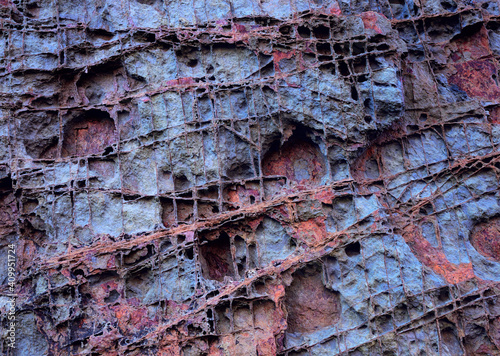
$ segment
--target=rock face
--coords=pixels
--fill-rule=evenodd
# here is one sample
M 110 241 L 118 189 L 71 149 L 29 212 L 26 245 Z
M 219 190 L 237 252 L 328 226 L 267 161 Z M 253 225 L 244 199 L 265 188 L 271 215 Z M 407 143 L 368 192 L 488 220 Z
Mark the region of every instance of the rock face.
M 391 355 L 500 355 L 500 60 L 500 12 L 497 0 L 363 0 L 169 1 L 165 0 L 33 1 L 1 0 L 0 145 L 0 263 L 1 354 L 9 355 L 244 355 L 253 356 Z M 16 253 L 15 312 L 15 349 L 9 342 L 11 296 L 8 261 L 14 245 Z

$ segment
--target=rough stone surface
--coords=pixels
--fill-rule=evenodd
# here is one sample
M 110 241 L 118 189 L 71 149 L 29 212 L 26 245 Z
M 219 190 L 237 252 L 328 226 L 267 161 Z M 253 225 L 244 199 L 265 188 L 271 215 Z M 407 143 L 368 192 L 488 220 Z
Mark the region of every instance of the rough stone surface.
M 227 356 L 420 355 L 500 355 L 500 3 L 496 0 L 324 0 L 304 1 L 138 0 L 62 1 L 0 0 L 0 336 L 0 353 L 7 355 L 98 355 Z M 16 248 L 16 349 L 7 342 L 9 299 L 7 256 L 12 243 Z

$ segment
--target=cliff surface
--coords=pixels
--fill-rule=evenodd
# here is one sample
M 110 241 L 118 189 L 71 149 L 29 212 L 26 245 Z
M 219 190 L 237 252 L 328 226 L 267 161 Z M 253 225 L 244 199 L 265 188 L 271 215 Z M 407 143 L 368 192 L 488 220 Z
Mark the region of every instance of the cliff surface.
M 0 267 L 1 353 L 8 355 L 229 355 L 262 356 L 381 355 L 500 355 L 500 73 L 500 12 L 497 0 L 259 0 L 82 0 L 0 1 Z M 8 343 L 12 284 L 16 290 L 15 349 Z M 8 257 L 16 249 L 16 283 L 9 279 Z

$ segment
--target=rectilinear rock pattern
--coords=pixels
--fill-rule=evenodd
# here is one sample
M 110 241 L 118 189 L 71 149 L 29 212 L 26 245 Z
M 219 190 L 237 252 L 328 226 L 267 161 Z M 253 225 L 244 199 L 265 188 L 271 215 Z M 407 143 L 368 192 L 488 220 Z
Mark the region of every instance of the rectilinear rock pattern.
M 232 355 L 259 356 L 382 355 L 500 355 L 500 73 L 500 12 L 497 0 L 260 0 L 133 0 L 25 1 L 0 0 L 0 40 L 0 257 L 1 354 L 10 355 Z M 17 246 L 17 349 L 10 349 L 4 340 L 7 330 L 7 245 Z

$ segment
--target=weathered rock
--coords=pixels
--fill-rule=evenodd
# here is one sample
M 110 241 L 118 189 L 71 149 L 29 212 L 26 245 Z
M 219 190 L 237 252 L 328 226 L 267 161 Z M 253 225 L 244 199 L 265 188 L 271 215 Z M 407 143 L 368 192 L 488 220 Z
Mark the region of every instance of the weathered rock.
M 40 2 L 0 0 L 0 235 L 0 267 L 1 353 L 8 355 L 390 355 L 496 355 L 500 353 L 500 204 L 499 187 L 500 103 L 499 99 L 500 13 L 497 2 L 480 0 L 366 1 L 175 1 L 147 0 Z M 10 291 L 8 257 L 16 247 L 16 350 L 8 346 Z

